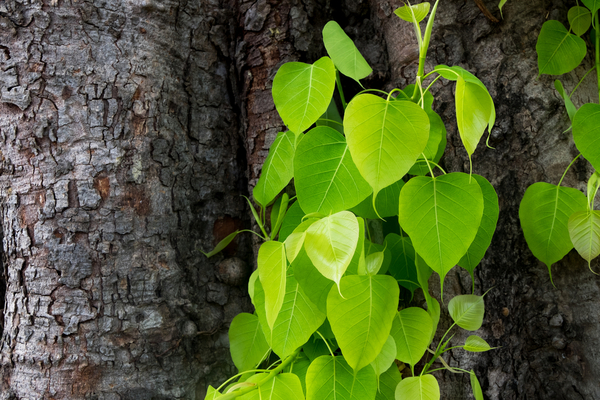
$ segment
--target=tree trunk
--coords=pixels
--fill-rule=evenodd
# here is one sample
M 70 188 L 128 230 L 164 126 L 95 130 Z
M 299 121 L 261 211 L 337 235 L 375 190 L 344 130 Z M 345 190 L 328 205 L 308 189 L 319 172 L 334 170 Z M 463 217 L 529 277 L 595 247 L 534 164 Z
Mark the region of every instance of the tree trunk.
M 418 56 L 413 29 L 393 14 L 400 0 L 260 0 L 256 1 L 144 0 L 10 0 L 0 3 L 0 126 L 3 262 L 6 289 L 2 343 L 2 399 L 203 399 L 207 384 L 220 384 L 234 372 L 227 349 L 227 324 L 239 311 L 251 309 L 244 284 L 253 263 L 249 237 L 241 236 L 225 253 L 207 261 L 196 249 L 208 250 L 231 231 L 250 225 L 243 197 L 256 181 L 270 145 L 283 126 L 275 110 L 269 90 L 278 67 L 289 60 L 312 62 L 325 54 L 319 31 L 333 18 L 349 33 L 375 71 L 364 86 L 390 90 L 413 82 Z M 460 65 L 476 74 L 486 84 L 496 103 L 497 122 L 490 139 L 491 150 L 481 143 L 473 158 L 474 171 L 488 178 L 499 194 L 501 214 L 494 240 L 481 266 L 476 269 L 476 294 L 494 288 L 486 295 L 486 318 L 478 334 L 500 349 L 478 354 L 451 351 L 450 364 L 477 371 L 487 399 L 599 399 L 600 347 L 599 280 L 574 252 L 553 268 L 554 289 L 546 268 L 528 251 L 518 220 L 518 206 L 526 188 L 535 181 L 557 182 L 576 152 L 562 103 L 553 88 L 553 77 L 537 77 L 535 42 L 545 19 L 565 19 L 570 2 L 562 0 L 507 1 L 501 22 L 491 23 L 472 0 L 442 0 L 433 32 L 427 69 L 439 64 Z M 456 130 L 452 84 L 434 85 L 435 106 L 448 128 L 448 145 L 443 163 L 448 171 L 468 171 L 468 159 Z M 443 399 L 472 399 L 468 376 L 440 373 Z M 444 301 L 471 290 L 470 276 L 456 267 L 446 278 Z M 583 190 L 592 169 L 583 159 L 567 175 L 563 184 Z M 576 97 L 576 104 L 596 100 L 596 87 L 591 76 Z M 560 80 L 571 89 L 587 70 L 583 66 Z M 485 0 L 485 5 L 498 18 L 497 0 Z M 459 342 L 469 334 L 460 332 L 453 340 Z M 439 329 L 450 326 L 445 315 Z M 355 93 L 360 88 L 344 80 Z

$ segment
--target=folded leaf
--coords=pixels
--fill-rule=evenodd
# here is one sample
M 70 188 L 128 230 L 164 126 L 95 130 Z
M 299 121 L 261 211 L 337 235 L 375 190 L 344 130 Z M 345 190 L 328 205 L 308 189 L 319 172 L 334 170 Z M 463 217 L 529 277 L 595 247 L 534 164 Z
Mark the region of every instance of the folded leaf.
M 336 21 L 329 21 L 323 29 L 323 42 L 328 53 L 336 67 L 341 73 L 357 81 L 366 77 L 371 74 L 372 70 L 353 42 L 339 25 Z
M 295 136 L 294 132 L 289 131 L 284 133 L 279 133 L 276 139 L 269 150 L 269 154 L 263 165 L 260 177 L 253 191 L 254 199 L 265 208 L 271 203 L 283 188 L 289 183 L 293 176 L 293 161 L 295 149 Z
M 273 241 L 269 241 L 262 244 L 259 250 L 257 260 L 259 278 L 265 293 L 266 318 L 269 326 L 272 328 L 283 303 L 286 285 L 286 279 L 287 261 L 284 243 Z
M 228 335 L 229 337 L 231 357 L 234 363 L 240 372 L 246 371 L 255 368 L 265 357 L 270 348 L 264 336 L 257 316 L 246 313 L 239 313 L 231 322 Z
M 393 12 L 400 18 L 408 22 L 412 22 L 417 23 L 421 22 L 428 14 L 430 9 L 430 3 L 424 2 L 419 4 L 402 6 Z

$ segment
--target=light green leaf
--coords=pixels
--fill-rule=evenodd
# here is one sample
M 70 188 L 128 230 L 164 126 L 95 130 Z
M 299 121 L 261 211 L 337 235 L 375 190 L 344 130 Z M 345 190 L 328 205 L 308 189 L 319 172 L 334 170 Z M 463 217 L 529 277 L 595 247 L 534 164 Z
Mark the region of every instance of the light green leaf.
M 229 337 L 231 357 L 234 363 L 240 372 L 246 371 L 255 368 L 265 357 L 270 348 L 264 336 L 257 316 L 246 313 L 239 313 L 231 322 L 228 335 Z
M 351 158 L 345 138 L 338 132 L 328 127 L 318 127 L 309 131 L 297 147 L 294 162 L 294 181 L 299 202 L 304 212 L 309 213 L 319 212 L 327 215 L 348 209 L 355 206 L 372 193 L 372 189 L 359 172 Z
M 316 125 L 319 126 L 326 126 L 334 129 L 339 132 L 343 134 L 343 122 L 334 99 L 332 98 L 330 103 L 325 113 L 317 120 Z
M 204 399 L 205 400 L 214 400 L 218 399 L 221 395 L 215 388 L 209 385 L 207 389 L 207 393 Z
M 492 241 L 499 215 L 499 210 L 498 197 L 492 185 L 484 177 L 474 174 L 471 176 L 476 180 L 480 187 L 483 195 L 484 205 L 483 214 L 481 222 L 475 238 L 469 248 L 466 254 L 459 260 L 458 265 L 469 271 L 472 278 L 475 267 L 480 263 Z
M 379 271 L 383 263 L 384 259 L 384 252 L 376 252 L 366 255 L 365 262 L 366 274 L 371 275 L 376 275 Z
M 269 327 L 272 328 L 283 303 L 285 293 L 286 283 L 287 257 L 286 259 L 285 246 L 282 242 L 268 241 L 261 245 L 258 254 L 257 261 L 259 277 L 263 288 L 265 292 L 265 297 L 266 317 Z
M 368 239 L 364 241 L 365 245 L 365 258 L 375 253 L 382 252 L 383 256 L 382 263 L 377 272 L 377 274 L 383 275 L 387 273 L 390 265 L 392 256 L 390 251 L 385 247 L 387 246 L 371 242 Z
M 332 61 L 327 57 L 323 57 L 311 65 L 298 62 L 289 62 L 282 65 L 275 76 L 272 89 L 273 99 L 277 110 L 283 121 L 291 131 L 300 134 L 312 125 L 327 110 L 332 97 L 335 84 L 335 68 Z
M 331 58 L 337 69 L 343 74 L 357 81 L 366 77 L 371 74 L 372 70 L 353 42 L 339 25 L 336 21 L 329 21 L 323 29 L 323 41 L 328 54 Z
M 309 218 L 296 227 L 292 233 L 286 238 L 284 243 L 285 247 L 286 255 L 289 262 L 292 263 L 297 256 L 299 252 L 303 249 L 304 242 L 306 234 L 306 230 L 318 219 Z
M 455 323 L 462 328 L 469 331 L 476 331 L 481 327 L 485 310 L 484 305 L 483 296 L 471 295 L 459 295 L 450 300 L 448 304 L 448 310 Z
M 374 360 L 371 365 L 377 377 L 378 377 L 383 373 L 388 370 L 393 363 L 396 358 L 397 351 L 396 348 L 396 344 L 392 336 L 388 336 L 388 337 L 381 351 Z
M 279 234 L 279 241 L 285 241 L 288 237 L 302 221 L 305 214 L 302 210 L 298 202 L 295 202 L 288 210 L 282 222 Z
M 391 333 L 396 343 L 397 354 L 396 359 L 413 366 L 419 362 L 423 356 L 430 342 L 431 333 L 433 327 L 431 318 L 425 310 L 417 307 L 412 307 L 401 310 L 394 318 Z
M 540 32 L 536 46 L 536 50 L 538 55 L 538 62 L 539 74 L 560 75 L 569 72 L 577 67 L 584 58 L 587 51 L 585 41 L 577 36 L 568 32 L 564 25 L 558 21 L 554 20 L 549 20 L 544 23 Z
M 274 324 L 272 331 L 272 346 L 273 350 L 279 357 L 283 359 L 294 352 L 298 348 L 304 345 L 325 320 L 325 314 L 320 311 L 308 298 L 303 291 L 293 275 L 287 277 L 287 283 L 285 296 L 281 310 Z
M 301 383 L 298 377 L 292 373 L 282 373 L 274 376 L 272 380 L 265 383 L 249 393 L 239 397 L 239 400 L 304 400 L 304 396 Z M 256 383 L 262 381 L 267 374 L 256 374 L 247 380 L 248 383 Z
M 438 383 L 434 376 L 429 374 L 420 376 L 405 378 L 398 385 L 395 392 L 395 400 L 440 400 L 440 392 Z
M 377 388 L 376 377 L 373 369 L 369 366 L 360 370 L 355 373 L 342 356 L 333 357 L 329 356 L 321 356 L 314 361 L 309 367 L 306 377 L 307 395 L 305 400 L 365 400 L 374 398 Z
M 402 377 L 398 369 L 395 365 L 393 365 L 385 371 L 379 378 L 379 386 L 378 391 L 376 395 L 375 400 L 393 400 L 395 397 L 395 390 L 398 384 L 402 379 Z
M 255 283 L 258 278 L 258 270 L 256 270 L 251 273 L 248 284 L 248 292 L 251 299 L 254 303 L 254 297 Z
M 430 3 L 426 2 L 413 5 L 409 5 L 403 6 L 395 10 L 394 12 L 397 16 L 405 21 L 418 23 L 422 21 L 428 14 L 430 9 Z
M 417 273 L 415 262 L 415 251 L 413 246 L 409 237 L 402 237 L 394 233 L 391 233 L 386 236 L 385 241 L 387 245 L 387 249 L 391 252 L 392 258 L 389 269 L 389 273 L 397 280 L 399 284 L 412 292 L 420 286 L 418 282 Z
M 471 370 L 470 373 L 470 379 L 473 393 L 475 400 L 484 400 L 483 393 L 481 387 L 477 378 L 473 370 Z
M 569 96 L 565 91 L 563 86 L 561 82 L 557 79 L 554 83 L 555 83 L 555 87 L 563 99 L 567 113 L 571 122 L 572 122 L 575 115 L 577 111 L 577 109 L 571 100 Z
M 503 15 L 502 11 L 503 7 L 507 1 L 508 0 L 500 0 L 499 5 L 498 3 L 498 7 L 500 11 L 502 19 L 503 19 Z
M 358 276 L 354 275 L 342 278 L 340 285 L 341 297 L 336 288 L 332 288 L 327 299 L 327 316 L 342 352 L 349 365 L 357 371 L 373 362 L 383 347 L 391 330 L 392 322 L 398 306 L 399 298 L 399 289 L 397 283 L 392 277 L 384 275 L 368 276 Z
M 364 219 L 360 217 L 357 217 L 359 232 L 358 238 L 357 245 L 355 252 L 346 271 L 345 275 L 354 275 L 358 274 L 359 266 L 364 263 L 365 253 L 365 226 L 366 224 Z
M 586 103 L 577 112 L 573 120 L 573 138 L 578 149 L 582 154 L 592 165 L 596 170 L 600 170 L 600 147 L 599 143 L 600 135 L 600 104 Z
M 254 199 L 261 205 L 266 208 L 275 198 L 280 191 L 289 183 L 293 176 L 293 161 L 295 149 L 295 134 L 290 131 L 283 133 L 280 132 L 271 147 L 262 169 L 260 177 L 253 191 Z
M 597 257 L 600 253 L 600 211 L 587 209 L 586 211 L 578 211 L 571 215 L 568 221 L 568 227 L 571 240 L 575 248 L 582 258 L 588 261 L 588 266 L 590 266 L 591 260 Z
M 591 14 L 594 14 L 599 8 L 600 10 L 600 0 L 582 0 L 583 4 L 591 10 Z
M 400 195 L 399 214 L 399 219 L 402 229 L 411 237 L 413 245 L 416 251 L 432 269 L 440 275 L 443 291 L 443 280 L 448 271 L 453 268 L 468 250 L 476 235 L 482 218 L 484 205 L 482 192 L 478 183 L 474 179 L 470 181 L 469 175 L 462 173 L 451 173 L 437 177 L 416 177 L 410 180 L 404 187 Z
M 597 192 L 600 187 L 600 173 L 596 170 L 590 177 L 588 181 L 587 188 L 587 195 L 588 207 L 592 210 Z
M 255 308 L 255 312 L 258 318 L 266 340 L 270 347 L 272 342 L 272 329 L 268 325 L 266 318 L 265 301 L 265 293 L 262 285 L 260 279 L 256 279 L 254 285 L 254 295 L 252 299 L 252 302 Z
M 311 301 L 318 307 L 321 312 L 326 313 L 326 304 L 328 294 L 334 284 L 331 280 L 324 277 L 316 268 L 307 254 L 304 248 L 302 248 L 295 259 L 291 266 L 291 268 L 304 292 Z
M 207 258 L 209 258 L 217 254 L 226 248 L 241 231 L 237 230 L 238 231 L 233 232 L 223 239 L 217 244 L 213 250 L 207 253 L 200 250 Z
M 489 345 L 485 340 L 480 337 L 476 335 L 472 335 L 467 338 L 464 347 L 463 345 L 464 350 L 472 352 L 483 352 L 488 351 L 493 349 Z
M 534 256 L 546 264 L 551 277 L 551 265 L 561 259 L 573 248 L 568 231 L 568 218 L 577 211 L 586 211 L 586 196 L 578 190 L 571 188 L 563 187 L 541 182 L 536 182 L 527 189 L 520 204 L 519 216 L 524 235 L 527 243 Z
M 429 140 L 423 153 L 427 159 L 436 163 L 439 163 L 447 144 L 446 134 L 447 132 L 445 126 L 441 117 L 430 108 L 424 108 L 429 118 L 430 126 Z M 430 172 L 426 162 L 424 160 L 423 155 L 419 156 L 415 165 L 409 170 L 409 174 L 414 175 L 425 175 Z M 431 95 L 428 91 L 427 94 Z
M 577 36 L 581 36 L 590 28 L 592 20 L 592 15 L 588 9 L 584 7 L 579 6 L 575 6 L 570 8 L 568 12 L 568 18 L 571 29 Z
M 272 208 L 271 213 L 271 232 L 270 236 L 271 240 L 274 240 L 281 226 L 284 217 L 287 211 L 289 202 L 289 196 L 287 193 L 283 193 L 281 197 L 279 197 Z
M 317 270 L 324 276 L 339 285 L 340 280 L 351 261 L 355 251 L 359 237 L 359 228 L 357 219 L 351 212 L 343 211 L 314 222 L 306 232 L 305 247 L 307 253 Z
M 398 203 L 399 195 L 404 184 L 404 180 L 400 180 L 384 188 L 379 192 L 375 201 L 375 207 L 378 209 L 376 214 L 373 204 L 373 194 L 370 195 L 358 205 L 349 210 L 353 212 L 358 216 L 365 218 L 375 219 L 396 216 L 398 212 Z
M 374 190 L 374 196 L 384 188 L 400 180 L 409 170 L 426 147 L 429 135 L 429 118 L 422 108 L 411 102 L 400 100 L 392 100 L 388 101 L 371 94 L 362 94 L 353 98 L 347 107 L 344 119 L 344 129 L 346 133 L 349 150 L 356 165 L 361 174 Z

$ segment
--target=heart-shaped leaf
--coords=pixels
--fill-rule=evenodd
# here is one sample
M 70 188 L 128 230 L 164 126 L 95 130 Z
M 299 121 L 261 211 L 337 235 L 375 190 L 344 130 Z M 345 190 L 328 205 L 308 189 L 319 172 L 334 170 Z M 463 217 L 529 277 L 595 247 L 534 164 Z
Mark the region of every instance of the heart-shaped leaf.
M 586 211 L 578 211 L 571 215 L 568 221 L 568 227 L 571 240 L 575 248 L 582 258 L 588 261 L 588 266 L 590 266 L 591 260 L 597 257 L 600 253 L 600 211 L 587 209 Z
M 470 335 L 467 339 L 463 347 L 465 351 L 466 350 L 472 352 L 483 352 L 488 351 L 492 349 L 486 341 L 480 337 L 476 335 Z
M 366 77 L 371 74 L 372 70 L 353 42 L 339 25 L 336 21 L 329 21 L 323 29 L 323 41 L 328 54 L 338 70 L 343 74 L 357 81 Z
M 377 388 L 376 377 L 373 369 L 369 366 L 360 370 L 355 373 L 342 356 L 333 357 L 329 356 L 321 356 L 312 362 L 307 372 L 306 379 L 307 393 L 306 400 L 357 400 L 374 399 Z
M 427 143 L 429 135 L 429 118 L 422 108 L 411 102 L 400 100 L 386 100 L 371 94 L 362 94 L 353 98 L 347 107 L 344 119 L 344 130 L 346 134 L 348 146 L 353 159 L 359 171 L 373 189 L 375 197 L 384 188 L 400 180 L 409 170 L 423 151 Z
M 317 127 L 307 133 L 297 147 L 294 160 L 294 181 L 299 202 L 304 212 L 309 213 L 319 212 L 327 215 L 348 209 L 357 205 L 373 191 L 361 175 L 351 158 L 345 138 L 338 132 L 328 127 Z
M 272 89 L 273 99 L 277 110 L 283 121 L 291 131 L 299 134 L 303 132 L 319 119 L 321 115 L 325 113 L 331 101 L 335 84 L 335 68 L 333 62 L 327 57 L 323 57 L 312 64 L 308 64 L 297 62 L 289 62 L 282 65 L 275 76 Z
M 413 5 L 406 5 L 399 8 L 393 12 L 400 18 L 408 22 L 412 22 L 417 23 L 421 22 L 428 14 L 430 9 L 430 3 L 426 2 Z
M 239 313 L 231 322 L 228 335 L 229 336 L 230 348 L 232 359 L 237 368 L 241 372 L 255 368 L 265 357 L 270 348 L 265 338 L 257 316 L 246 313 Z
M 560 75 L 569 72 L 577 67 L 584 58 L 587 51 L 585 41 L 576 35 L 572 34 L 565 28 L 563 24 L 555 20 L 549 20 L 544 23 L 540 32 L 536 46 L 536 50 L 538 55 L 538 62 L 539 74 Z
M 271 147 L 262 169 L 261 175 L 253 191 L 253 195 L 255 200 L 264 207 L 270 204 L 281 190 L 289 183 L 293 176 L 293 163 L 296 138 L 293 132 L 289 131 L 284 133 L 280 132 Z
M 578 149 L 581 153 L 592 165 L 596 170 L 600 170 L 600 104 L 586 103 L 576 113 L 573 119 L 573 138 Z
M 440 400 L 440 391 L 438 382 L 433 375 L 427 374 L 421 376 L 405 378 L 398 385 L 395 392 L 395 400 Z
M 259 277 L 265 293 L 265 297 L 266 317 L 269 327 L 272 328 L 283 303 L 286 285 L 286 279 L 287 261 L 284 243 L 273 241 L 267 241 L 261 245 L 258 254 L 257 261 Z
M 484 305 L 483 296 L 471 295 L 460 295 L 454 297 L 448 304 L 448 310 L 455 323 L 462 328 L 469 331 L 474 331 L 479 329 L 482 325 L 485 308 Z
M 370 364 L 375 372 L 375 373 L 378 378 L 383 373 L 388 370 L 393 363 L 396 358 L 396 344 L 392 336 L 388 336 L 388 337 L 381 351 L 377 356 L 375 360 Z
M 417 307 L 411 307 L 402 310 L 395 315 L 391 331 L 391 336 L 395 339 L 397 352 L 396 359 L 413 366 L 421 360 L 429 344 L 433 326 L 431 318 L 425 310 Z
M 327 316 L 342 352 L 349 365 L 356 371 L 360 371 L 364 367 L 373 362 L 383 347 L 391 330 L 392 322 L 398 306 L 399 298 L 399 289 L 397 283 L 392 277 L 385 275 L 371 276 L 367 275 L 359 276 L 353 275 L 342 278 L 340 285 L 341 297 L 337 289 L 332 287 L 327 300 Z
M 581 36 L 590 28 L 592 20 L 592 15 L 588 9 L 584 7 L 579 6 L 575 6 L 570 8 L 568 12 L 568 18 L 571 29 L 577 36 Z

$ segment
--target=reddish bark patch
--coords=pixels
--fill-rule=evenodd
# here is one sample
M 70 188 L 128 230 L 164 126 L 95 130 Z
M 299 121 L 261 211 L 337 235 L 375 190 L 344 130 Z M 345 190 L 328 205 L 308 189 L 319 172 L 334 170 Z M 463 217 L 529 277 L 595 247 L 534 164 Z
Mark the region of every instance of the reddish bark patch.
M 73 370 L 70 380 L 73 384 L 72 393 L 68 393 L 70 398 L 83 396 L 88 395 L 96 389 L 97 389 L 99 381 L 102 376 L 102 368 L 95 365 L 93 366 L 90 365 Z
M 230 234 L 234 232 L 243 228 L 243 221 L 237 218 L 233 218 L 228 215 L 223 216 L 215 221 L 213 228 L 214 246 Z M 232 256 L 236 253 L 237 249 L 237 236 L 223 251 L 226 256 Z
M 146 119 L 147 118 L 134 115 L 132 119 L 133 127 L 133 132 L 135 136 L 138 136 L 143 134 L 145 130 L 146 123 Z
M 76 183 L 74 180 L 70 180 L 68 184 L 68 204 L 69 208 L 75 208 L 79 207 L 78 193 Z
M 93 183 L 94 188 L 98 191 L 100 195 L 103 200 L 106 200 L 110 194 L 110 182 L 108 177 L 98 177 L 94 178 L 94 185 Z
M 131 187 L 126 190 L 125 198 L 123 202 L 125 207 L 133 208 L 138 215 L 145 216 L 149 215 L 151 213 L 150 200 L 146 194 L 144 189 L 140 187 Z

